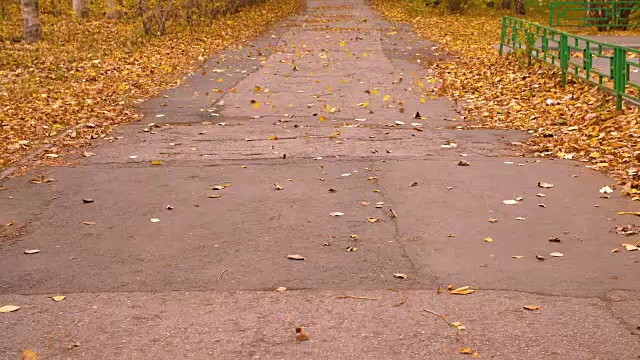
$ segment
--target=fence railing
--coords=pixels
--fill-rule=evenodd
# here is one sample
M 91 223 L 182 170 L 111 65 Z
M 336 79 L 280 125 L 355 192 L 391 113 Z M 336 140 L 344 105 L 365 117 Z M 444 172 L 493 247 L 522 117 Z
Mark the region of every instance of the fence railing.
M 625 29 L 635 27 L 640 27 L 640 18 L 633 15 L 633 12 L 640 10 L 640 1 L 625 0 L 627 1 L 584 1 L 550 2 L 549 7 L 549 27 L 567 26 L 590 27 L 597 27 L 601 30 L 609 30 L 617 28 L 621 28 Z
M 610 92 L 615 96 L 618 110 L 622 108 L 622 101 L 626 100 L 640 105 L 640 50 L 596 41 L 588 38 L 574 35 L 520 19 L 505 16 L 502 20 L 502 28 L 500 48 L 500 56 L 504 53 L 506 47 L 510 48 L 512 52 L 520 53 L 527 57 L 529 62 L 538 59 L 561 68 L 562 86 L 566 86 L 567 80 L 567 75 L 572 75 L 595 84 L 604 90 Z

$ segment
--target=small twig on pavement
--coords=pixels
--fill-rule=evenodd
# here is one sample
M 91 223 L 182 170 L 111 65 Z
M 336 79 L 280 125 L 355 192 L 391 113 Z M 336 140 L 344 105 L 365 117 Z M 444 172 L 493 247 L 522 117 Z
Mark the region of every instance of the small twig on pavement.
M 354 299 L 371 300 L 378 300 L 378 298 L 374 298 L 361 296 L 347 295 L 343 295 L 345 296 L 339 296 L 336 298 L 341 299 Z
M 451 326 L 451 324 L 447 318 L 443 315 L 434 311 L 427 309 L 423 309 L 424 312 L 427 312 L 436 315 L 440 317 L 445 321 L 446 321 L 449 326 Z
M 574 234 L 574 236 L 577 240 L 582 241 L 584 241 L 578 237 L 578 236 Z
M 219 275 L 218 279 L 218 283 L 219 282 L 224 273 L 228 270 L 226 269 Z
M 401 306 L 405 304 L 408 298 L 408 296 L 407 297 L 406 295 L 402 301 L 398 303 L 393 305 L 393 307 L 396 307 Z

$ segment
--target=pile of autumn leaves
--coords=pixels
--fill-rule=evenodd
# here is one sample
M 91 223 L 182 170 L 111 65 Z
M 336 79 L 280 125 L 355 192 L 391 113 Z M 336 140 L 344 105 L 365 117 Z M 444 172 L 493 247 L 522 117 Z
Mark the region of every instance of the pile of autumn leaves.
M 392 20 L 411 23 L 419 34 L 440 44 L 454 56 L 451 62 L 432 64 L 436 76 L 444 81 L 443 93 L 465 104 L 466 127 L 477 128 L 517 129 L 529 131 L 532 135 L 521 152 L 532 152 L 539 156 L 572 159 L 584 161 L 585 165 L 608 172 L 618 179 L 624 190 L 634 194 L 640 183 L 634 174 L 636 169 L 640 169 L 640 146 L 638 142 L 640 135 L 640 115 L 638 108 L 630 106 L 621 112 L 616 111 L 614 99 L 603 93 L 593 85 L 571 79 L 566 89 L 561 87 L 560 74 L 555 68 L 539 63 L 529 66 L 526 60 L 515 56 L 499 57 L 494 46 L 500 43 L 501 22 L 499 13 L 464 15 L 444 14 L 407 1 L 373 0 L 374 4 L 383 15 Z
M 0 169 L 9 166 L 35 149 L 50 143 L 68 150 L 86 144 L 89 139 L 108 136 L 112 125 L 137 119 L 133 105 L 178 82 L 183 74 L 202 66 L 202 60 L 213 53 L 238 41 L 258 35 L 271 23 L 299 10 L 303 3 L 298 0 L 270 0 L 242 9 L 239 13 L 214 20 L 212 24 L 203 27 L 170 31 L 162 37 L 148 38 L 141 36 L 138 21 L 108 20 L 103 18 L 75 19 L 72 15 L 56 17 L 42 14 L 44 40 L 33 45 L 8 39 L 0 43 Z M 16 20 L 16 26 L 8 30 L 15 32 L 14 38 L 19 37 L 20 26 Z M 71 128 L 76 128 L 69 136 L 57 136 Z

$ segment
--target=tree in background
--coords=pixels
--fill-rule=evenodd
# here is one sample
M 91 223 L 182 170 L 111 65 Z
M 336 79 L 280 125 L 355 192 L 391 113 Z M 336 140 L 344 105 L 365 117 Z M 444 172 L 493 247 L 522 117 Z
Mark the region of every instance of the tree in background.
M 106 0 L 106 12 L 105 17 L 109 19 L 116 19 L 120 16 L 119 5 L 117 0 Z
M 515 0 L 515 8 L 516 14 L 521 15 L 525 15 L 525 13 L 524 0 Z
M 88 17 L 89 13 L 88 0 L 73 0 L 73 9 L 77 16 L 81 18 Z
M 40 22 L 38 0 L 21 0 L 22 14 L 23 29 L 24 39 L 29 42 L 34 42 L 40 40 L 42 36 L 42 32 Z

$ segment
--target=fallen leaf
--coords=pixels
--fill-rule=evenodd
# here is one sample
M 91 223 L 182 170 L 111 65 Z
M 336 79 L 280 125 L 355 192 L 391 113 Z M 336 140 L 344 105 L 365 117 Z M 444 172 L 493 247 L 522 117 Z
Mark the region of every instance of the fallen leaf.
M 542 182 L 538 182 L 537 186 L 541 188 L 553 188 L 555 185 L 548 183 Z
M 267 140 L 273 141 L 274 140 L 278 140 L 278 137 L 276 136 L 270 136 Z
M 515 255 L 513 256 L 512 257 L 512 258 L 519 259 L 523 258 L 525 256 Z
M 285 287 L 279 287 L 274 290 L 277 292 L 283 292 L 287 290 L 287 288 Z
M 623 243 L 624 244 L 620 244 L 628 251 L 634 251 L 638 250 L 638 247 L 635 245 Z
M 418 182 L 413 182 L 408 186 L 413 187 L 418 186 Z
M 276 183 L 274 183 L 274 186 L 276 190 L 284 190 L 284 187 Z
M 396 218 L 398 217 L 396 212 L 392 209 L 390 209 L 391 216 L 392 218 Z
M 160 219 L 156 218 L 151 218 L 150 221 L 154 223 L 156 223 L 160 222 Z
M 296 330 L 297 335 L 296 338 L 299 341 L 306 341 L 310 340 L 310 336 L 305 332 L 304 328 L 300 327 L 297 327 Z
M 472 354 L 473 352 L 472 348 L 468 347 L 458 348 L 458 353 L 463 354 Z
M 518 201 L 516 200 L 503 200 L 503 203 L 506 205 L 513 205 L 518 204 Z
M 533 311 L 540 309 L 540 306 L 534 305 L 526 305 L 525 304 L 524 309 L 528 310 Z
M 88 221 L 84 221 L 83 224 L 88 225 L 95 225 L 96 223 L 97 222 Z
M 369 205 L 370 203 L 365 201 L 361 201 L 360 204 L 360 205 L 365 206 Z
M 63 301 L 66 297 L 67 296 L 60 295 L 56 295 L 51 297 L 53 301 L 58 302 Z
M 467 286 L 463 286 L 465 287 L 460 287 L 453 290 L 449 291 L 450 294 L 457 295 L 467 295 L 475 292 L 477 291 L 469 288 L 471 287 Z
M 153 160 L 152 162 L 151 160 L 151 165 L 161 165 L 164 163 L 161 161 L 157 160 Z
M 287 255 L 287 258 L 293 260 L 305 260 L 307 259 L 303 256 L 294 254 L 295 255 Z
M 218 194 L 211 194 L 206 196 L 209 198 L 219 198 L 222 196 Z
M 460 166 L 470 166 L 469 162 L 468 162 L 465 160 L 460 160 L 457 165 Z
M 495 240 L 490 237 L 485 237 L 484 240 L 485 242 L 490 243 L 495 242 L 493 241 Z
M 21 360 L 38 360 L 37 353 L 29 349 L 25 349 L 22 353 L 20 359 Z
M 561 239 L 560 239 L 556 237 L 552 237 L 547 240 L 550 242 L 561 242 Z
M 499 219 L 493 218 L 492 218 L 488 220 L 490 223 L 496 223 L 498 220 Z
M 550 256 L 555 257 L 563 257 L 564 255 L 562 253 L 558 252 L 554 252 L 550 254 Z
M 374 223 L 378 222 L 378 219 L 370 217 L 367 218 L 367 219 L 370 223 Z
M 633 215 L 640 216 L 640 212 L 634 212 L 622 211 L 624 212 L 619 212 L 616 214 L 621 215 Z
M 84 204 L 85 203 L 93 203 L 94 201 L 94 200 L 90 198 L 86 198 L 82 200 Z
M 24 250 L 24 254 L 36 254 L 40 252 L 40 250 L 38 249 L 31 249 L 29 250 Z
M 402 273 L 395 273 L 393 274 L 395 278 L 406 279 L 407 277 L 407 275 Z
M 6 313 L 13 312 L 21 308 L 19 306 L 11 305 L 6 305 L 1 307 L 0 308 L 0 313 Z
M 331 215 L 329 216 L 335 216 L 333 217 L 342 216 L 345 214 L 341 212 L 333 212 L 329 214 Z

